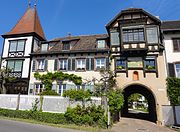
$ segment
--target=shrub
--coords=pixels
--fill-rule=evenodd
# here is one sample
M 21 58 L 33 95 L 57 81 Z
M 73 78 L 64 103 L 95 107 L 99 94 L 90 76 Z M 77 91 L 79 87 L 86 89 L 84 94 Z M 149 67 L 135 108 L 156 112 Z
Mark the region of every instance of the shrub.
M 78 105 L 74 108 L 68 108 L 64 115 L 66 119 L 69 123 L 72 123 L 78 125 L 83 125 L 94 126 L 98 126 L 102 128 L 106 128 L 107 126 L 107 120 L 105 116 L 104 115 L 104 111 L 102 107 L 101 106 L 97 106 L 93 105 L 91 106 L 85 107 Z
M 124 97 L 121 90 L 111 90 L 111 92 L 110 90 L 108 94 L 109 102 L 108 100 L 109 108 L 109 109 L 112 115 L 114 115 L 118 113 L 118 111 L 119 113 L 122 107 L 123 107 L 124 101 Z
M 172 105 L 180 105 L 180 78 L 169 77 L 166 79 L 167 85 L 167 90 L 168 96 Z
M 91 94 L 90 90 L 84 90 L 82 89 L 78 90 L 74 89 L 70 89 L 70 90 L 65 91 L 63 94 L 64 97 L 68 97 L 72 100 L 78 101 L 82 101 L 86 99 L 86 100 L 89 99 L 90 99 L 91 95 Z
M 58 93 L 54 91 L 50 90 L 46 90 L 42 92 L 41 91 L 40 95 L 47 95 L 58 96 Z
M 66 113 L 65 114 L 57 113 L 53 113 L 34 111 L 28 111 L 16 110 L 0 109 L 0 116 L 10 117 L 13 118 L 30 119 L 38 121 L 47 123 L 60 124 L 73 124 L 80 125 L 95 126 L 103 128 L 106 128 L 107 126 L 107 119 L 104 115 L 104 111 L 101 106 L 95 106 L 95 105 L 87 107 L 82 107 L 78 105 L 77 107 L 73 108 L 68 108 Z

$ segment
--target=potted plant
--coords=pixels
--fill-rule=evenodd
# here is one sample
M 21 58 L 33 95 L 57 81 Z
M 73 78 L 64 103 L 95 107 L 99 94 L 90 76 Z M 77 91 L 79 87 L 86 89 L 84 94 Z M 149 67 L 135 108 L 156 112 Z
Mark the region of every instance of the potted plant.
M 149 70 L 155 70 L 155 66 L 148 65 L 145 67 Z
M 117 70 L 122 70 L 123 68 L 123 67 L 119 65 L 118 67 L 117 65 Z

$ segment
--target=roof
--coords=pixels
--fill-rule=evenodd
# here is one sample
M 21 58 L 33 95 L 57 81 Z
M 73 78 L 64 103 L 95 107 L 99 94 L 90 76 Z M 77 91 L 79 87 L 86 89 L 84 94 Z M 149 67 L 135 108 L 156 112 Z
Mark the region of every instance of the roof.
M 43 30 L 41 25 L 40 20 L 38 16 L 38 14 L 36 8 L 32 8 L 28 7 L 28 8 L 24 14 L 17 23 L 12 29 L 11 31 L 3 35 L 4 36 L 12 35 L 16 35 L 30 33 L 35 33 L 43 39 L 46 40 Z
M 106 40 L 108 39 L 108 35 L 106 34 L 97 34 L 99 35 L 94 35 L 78 36 L 71 36 L 60 38 L 53 39 L 52 41 L 44 42 L 41 43 L 50 43 L 55 45 L 46 52 L 41 52 L 40 49 L 33 53 L 34 54 L 45 54 L 62 53 L 70 53 L 89 52 L 108 51 L 109 49 L 107 45 L 106 48 L 102 49 L 98 49 L 97 46 L 97 40 L 100 39 L 106 39 Z M 71 48 L 70 50 L 63 50 L 63 43 L 66 42 L 70 43 L 72 47 Z
M 114 23 L 122 14 L 134 13 L 138 13 L 141 12 L 147 15 L 151 18 L 159 22 L 160 24 L 161 21 L 156 17 L 152 15 L 146 11 L 141 8 L 130 8 L 123 10 L 114 17 L 106 26 L 107 27 L 108 27 Z
M 180 20 L 175 20 L 177 21 L 163 21 L 161 25 L 161 29 L 164 31 L 172 31 L 177 30 L 175 31 L 180 30 Z

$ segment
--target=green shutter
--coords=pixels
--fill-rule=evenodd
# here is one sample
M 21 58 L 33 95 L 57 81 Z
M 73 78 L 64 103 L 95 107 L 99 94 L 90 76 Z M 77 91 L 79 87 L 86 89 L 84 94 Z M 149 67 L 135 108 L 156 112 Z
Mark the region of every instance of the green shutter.
M 55 59 L 54 64 L 54 71 L 57 71 L 58 69 L 58 59 Z
M 109 58 L 106 58 L 106 68 L 104 69 L 109 69 Z
M 86 70 L 90 70 L 89 65 L 89 60 L 91 59 L 87 58 L 86 61 Z
M 72 70 L 71 67 L 71 59 L 68 59 L 68 69 L 69 71 Z
M 35 72 L 36 70 L 36 60 L 33 60 L 32 63 L 32 71 Z
M 72 59 L 72 70 L 75 70 L 75 59 Z
M 94 58 L 91 58 L 91 70 L 94 70 Z
M 48 69 L 48 60 L 44 60 L 45 62 L 44 71 L 47 71 Z

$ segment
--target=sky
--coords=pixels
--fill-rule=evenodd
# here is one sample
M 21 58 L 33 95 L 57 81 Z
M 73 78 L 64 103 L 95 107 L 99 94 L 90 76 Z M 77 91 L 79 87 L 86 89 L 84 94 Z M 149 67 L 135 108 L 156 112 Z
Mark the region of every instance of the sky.
M 122 10 L 128 8 L 132 7 L 137 8 L 142 8 L 150 13 L 155 16 L 159 16 L 162 21 L 169 20 L 180 20 L 180 0 L 37 0 L 37 9 L 38 13 L 44 32 L 48 41 L 55 38 L 67 36 L 69 32 L 73 36 L 77 35 L 81 35 L 98 34 L 107 33 L 106 30 L 105 25 Z M 0 35 L 4 34 L 10 31 L 14 27 L 17 22 L 22 16 L 26 10 L 28 6 L 29 1 L 31 1 L 31 5 L 33 6 L 36 0 L 1 0 L 0 17 Z M 3 45 L 3 39 L 1 36 L 0 41 L 0 53 Z

